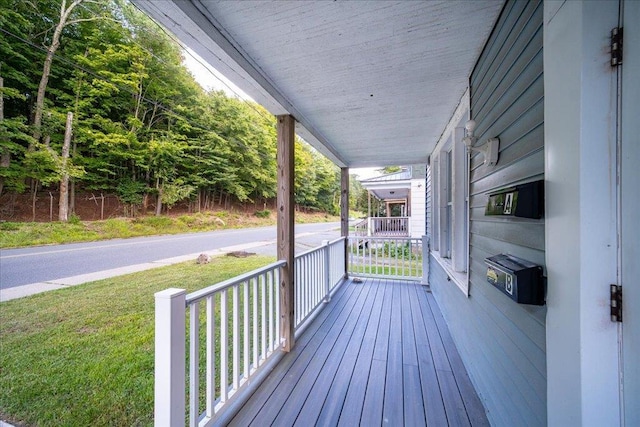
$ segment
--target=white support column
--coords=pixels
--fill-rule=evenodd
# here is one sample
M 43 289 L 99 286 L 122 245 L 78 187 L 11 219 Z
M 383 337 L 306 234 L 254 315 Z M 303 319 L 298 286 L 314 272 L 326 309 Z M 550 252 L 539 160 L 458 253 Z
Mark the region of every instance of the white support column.
M 547 420 L 549 426 L 579 425 L 584 426 L 621 425 L 618 344 L 619 325 L 609 320 L 609 284 L 616 283 L 617 274 L 616 151 L 617 70 L 610 66 L 609 37 L 612 28 L 618 25 L 618 2 L 544 1 L 544 41 L 545 227 L 546 264 L 548 283 L 546 329 L 547 383 Z
M 154 412 L 154 426 L 159 427 L 169 427 L 184 426 L 185 420 L 185 347 L 186 337 L 185 317 L 186 311 L 185 300 L 186 292 L 182 289 L 170 288 L 155 294 L 155 375 Z

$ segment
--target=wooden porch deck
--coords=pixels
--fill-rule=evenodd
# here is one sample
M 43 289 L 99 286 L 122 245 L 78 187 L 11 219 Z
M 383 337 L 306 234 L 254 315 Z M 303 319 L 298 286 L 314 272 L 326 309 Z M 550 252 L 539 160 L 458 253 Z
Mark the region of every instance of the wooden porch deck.
M 317 425 L 372 426 L 376 425 L 407 426 L 433 425 L 442 426 L 489 425 L 482 405 L 469 379 L 433 296 L 418 283 L 379 279 L 367 279 L 362 283 L 346 282 L 299 339 L 291 352 L 287 354 L 251 397 L 230 424 L 240 426 L 250 425 L 263 426 Z

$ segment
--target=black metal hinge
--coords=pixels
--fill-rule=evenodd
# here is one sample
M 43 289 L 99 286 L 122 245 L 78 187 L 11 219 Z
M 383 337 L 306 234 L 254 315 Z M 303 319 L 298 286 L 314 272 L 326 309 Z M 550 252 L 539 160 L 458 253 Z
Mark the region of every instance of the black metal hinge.
M 622 64 L 623 54 L 623 28 L 619 27 L 616 27 L 611 30 L 611 66 L 615 67 Z
M 622 287 L 611 283 L 610 288 L 610 309 L 611 321 L 616 322 L 622 322 Z

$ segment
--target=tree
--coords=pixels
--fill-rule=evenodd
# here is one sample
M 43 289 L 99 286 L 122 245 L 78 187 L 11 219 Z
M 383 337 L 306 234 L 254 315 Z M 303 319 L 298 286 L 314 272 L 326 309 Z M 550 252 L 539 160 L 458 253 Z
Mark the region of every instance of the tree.
M 82 22 L 91 21 L 100 18 L 94 17 L 72 19 L 73 13 L 80 4 L 89 0 L 72 0 L 68 5 L 67 0 L 61 0 L 59 15 L 56 22 L 52 36 L 46 49 L 46 55 L 43 66 L 39 86 L 38 84 L 37 95 L 34 110 L 33 126 L 34 130 L 33 136 L 36 141 L 40 140 L 42 121 L 44 110 L 45 96 L 51 72 L 51 68 L 54 56 L 60 46 L 60 40 L 65 27 Z

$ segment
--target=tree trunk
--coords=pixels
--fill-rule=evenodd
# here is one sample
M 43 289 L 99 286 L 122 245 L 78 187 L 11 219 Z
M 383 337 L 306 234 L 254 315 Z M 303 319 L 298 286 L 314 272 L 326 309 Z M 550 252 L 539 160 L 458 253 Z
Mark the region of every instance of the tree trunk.
M 36 179 L 32 184 L 32 222 L 35 222 L 36 216 L 36 209 L 37 193 L 38 183 Z
M 80 4 L 83 0 L 75 0 L 67 7 L 66 0 L 61 1 L 60 18 L 55 28 L 50 46 L 47 48 L 47 52 L 43 67 L 42 76 L 38 88 L 33 122 L 34 128 L 33 136 L 37 143 L 40 139 L 42 134 L 41 130 L 45 96 L 51 71 L 51 66 L 53 58 L 60 45 L 60 39 L 63 29 L 69 22 L 69 17 L 74 8 Z
M 62 175 L 60 183 L 59 212 L 59 221 L 68 222 L 69 210 L 69 182 L 68 161 L 71 142 L 73 117 L 73 112 L 68 112 L 67 116 L 64 139 L 61 158 L 62 164 Z
M 7 168 L 10 166 L 11 154 L 7 147 L 3 147 L 0 156 L 0 168 Z M 0 75 L 0 129 L 4 120 L 4 105 L 2 93 L 3 85 L 3 79 Z M 4 176 L 0 176 L 0 195 L 1 197 L 4 185 Z
M 71 179 L 70 181 L 69 188 L 69 214 L 75 214 L 75 180 Z
M 160 180 L 159 177 L 156 181 L 156 186 L 158 193 L 157 197 L 156 210 L 155 214 L 156 216 L 160 216 L 162 211 L 162 188 L 160 185 Z

